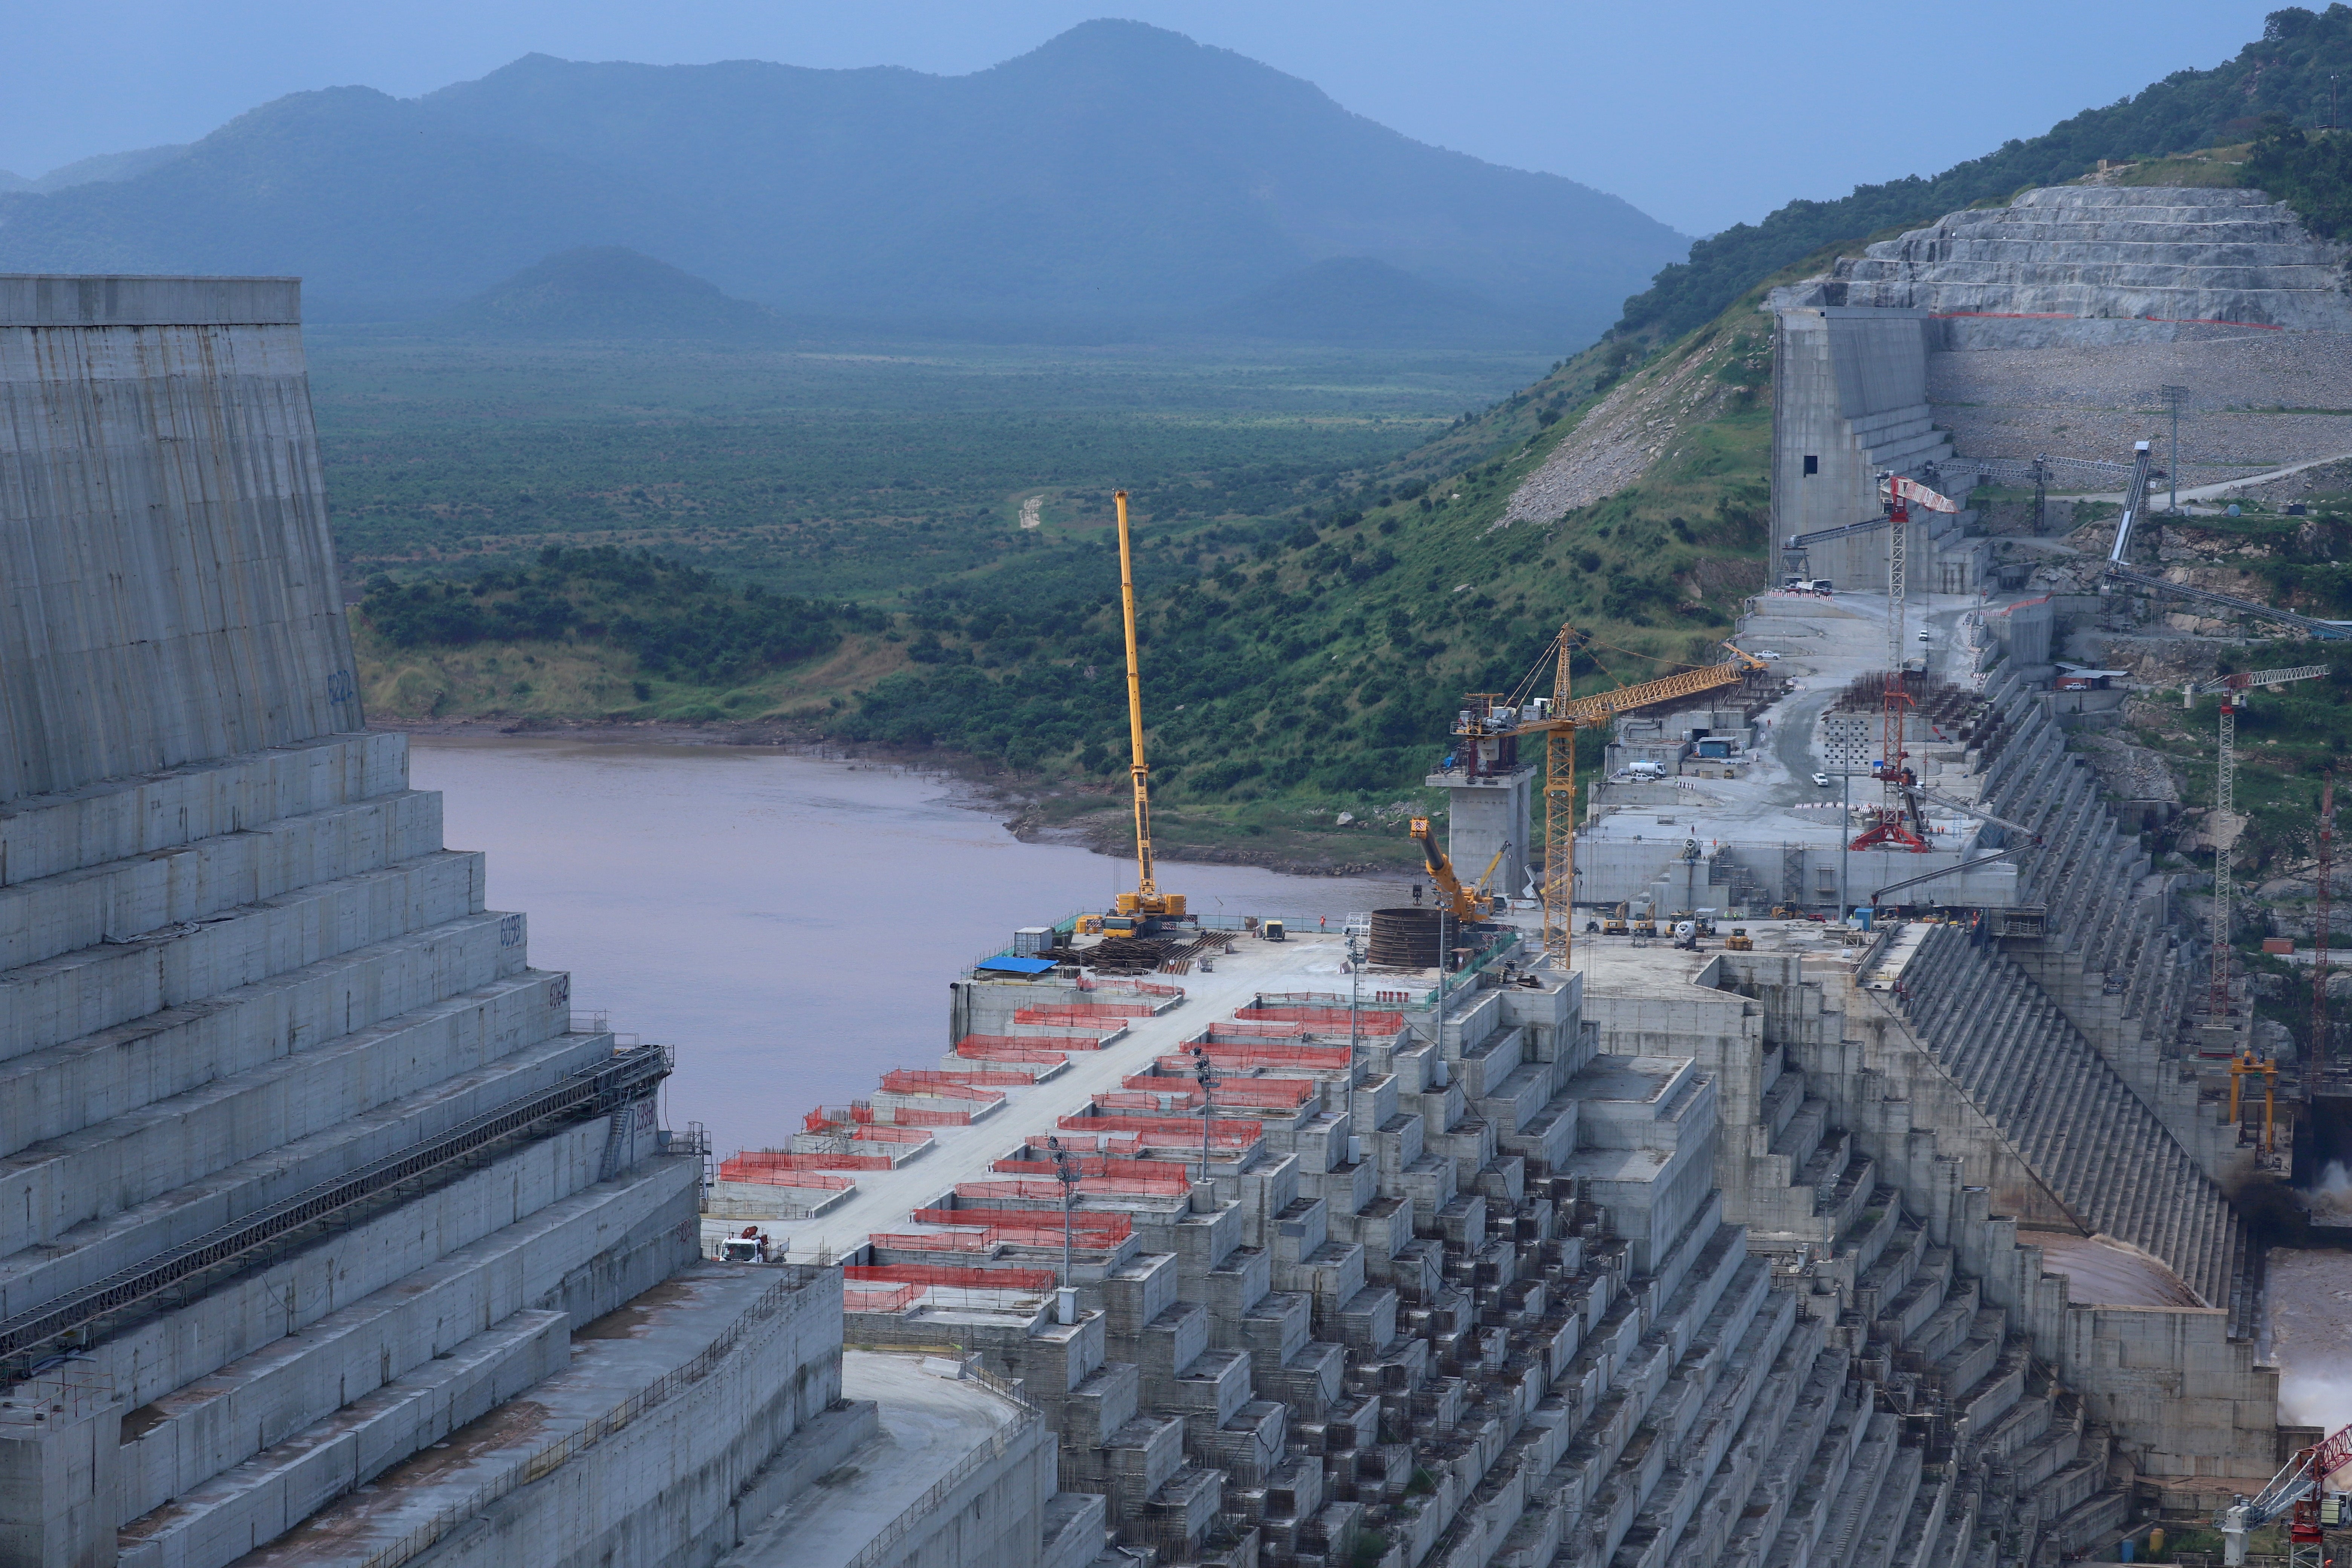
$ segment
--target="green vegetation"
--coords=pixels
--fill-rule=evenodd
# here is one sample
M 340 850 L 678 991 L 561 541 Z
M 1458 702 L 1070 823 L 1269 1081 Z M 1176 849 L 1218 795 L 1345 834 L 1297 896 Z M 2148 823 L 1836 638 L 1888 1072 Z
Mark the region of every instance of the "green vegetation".
M 2315 127 L 2326 122 L 2330 73 L 2352 74 L 2352 7 L 2337 2 L 2320 13 L 2291 6 L 2269 14 L 2263 37 L 2212 70 L 2179 70 L 2128 99 L 2075 115 L 2041 136 L 2017 141 L 1937 174 L 1857 187 L 1843 199 L 1790 202 L 1755 225 L 1742 224 L 1693 245 L 1688 260 L 1662 269 L 1649 289 L 1629 300 L 1613 334 L 1671 340 L 1703 324 L 1767 276 L 1818 248 L 1880 230 L 1913 227 L 1960 208 L 2005 202 L 2022 188 L 2066 182 L 2095 170 L 2100 161 L 2147 161 L 2249 140 L 2271 115 L 2292 126 Z
M 2260 188 L 2293 205 L 2314 233 L 2331 239 L 2352 236 L 2352 136 L 2337 131 L 2309 133 L 2292 124 L 2270 126 L 2256 141 L 2242 172 L 2244 184 Z
M 1272 535 L 1217 528 L 1190 536 L 1200 561 L 1167 573 L 1140 606 L 1140 635 L 1157 779 L 1172 800 L 1240 803 L 1292 794 L 1320 800 L 1373 801 L 1412 785 L 1434 760 L 1463 691 L 1512 689 L 1565 620 L 1598 635 L 1611 672 L 1627 679 L 1715 658 L 1741 596 L 1763 586 L 1769 413 L 1753 395 L 1760 340 L 1741 321 L 1685 344 L 1640 374 L 1656 378 L 1686 370 L 1723 407 L 1686 427 L 1675 450 L 1633 487 L 1566 516 L 1501 525 L 1509 497 L 1576 427 L 1572 417 L 1545 421 L 1555 392 L 1591 374 L 1590 364 L 1565 366 L 1448 438 L 1493 454 L 1457 469 L 1426 448 L 1365 473 Z M 940 744 L 1021 769 L 1108 776 L 1122 769 L 1123 692 L 1113 557 L 1108 544 L 1076 545 L 1061 569 L 994 574 L 921 590 L 908 598 L 909 668 L 885 678 L 829 727 L 843 737 L 900 745 Z
M 887 617 L 852 605 L 824 606 L 772 594 L 755 583 L 732 592 L 711 575 L 644 552 L 625 552 L 609 545 L 581 551 L 547 546 L 530 568 L 488 570 L 465 584 L 450 581 L 398 584 L 383 574 L 372 580 L 360 611 L 373 630 L 393 648 L 465 647 L 486 642 L 547 641 L 573 634 L 625 650 L 647 674 L 710 685 L 727 685 L 835 648 L 845 629 L 880 630 Z

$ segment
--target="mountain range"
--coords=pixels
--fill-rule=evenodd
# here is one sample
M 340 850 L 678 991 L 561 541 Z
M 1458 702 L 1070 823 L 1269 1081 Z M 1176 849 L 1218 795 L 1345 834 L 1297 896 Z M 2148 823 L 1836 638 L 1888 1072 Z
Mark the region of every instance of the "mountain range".
M 552 254 L 584 247 L 626 247 L 794 318 L 949 332 L 1079 322 L 1111 331 L 1191 322 L 1230 310 L 1245 329 L 1273 322 L 1267 301 L 1315 289 L 1313 268 L 1348 260 L 1355 287 L 1392 301 L 1417 289 L 1438 315 L 1558 341 L 1589 342 L 1688 240 L 1618 198 L 1557 175 L 1512 170 L 1414 142 L 1342 108 L 1310 84 L 1235 54 L 1135 22 L 1091 21 L 995 68 L 953 78 L 888 67 L 829 71 L 746 60 L 688 68 L 572 62 L 538 55 L 413 100 L 356 87 L 293 94 L 250 110 L 162 163 L 124 179 L 0 195 L 0 269 L 299 273 L 314 319 L 414 319 L 443 310 Z

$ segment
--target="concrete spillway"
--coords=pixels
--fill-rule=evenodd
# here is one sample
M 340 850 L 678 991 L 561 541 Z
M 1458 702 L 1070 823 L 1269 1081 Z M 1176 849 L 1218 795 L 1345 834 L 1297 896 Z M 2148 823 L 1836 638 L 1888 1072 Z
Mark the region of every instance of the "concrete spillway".
M 524 916 L 485 907 L 483 856 L 444 846 L 439 796 L 407 788 L 405 738 L 363 731 L 328 529 L 292 279 L 0 278 L 0 1561 L 30 1564 L 293 1563 L 707 1563 L 877 1429 L 872 1403 L 842 1405 L 838 1273 L 703 1263 L 694 1232 L 701 1163 L 656 1125 L 666 1054 L 573 1021 L 569 976 L 531 966 Z

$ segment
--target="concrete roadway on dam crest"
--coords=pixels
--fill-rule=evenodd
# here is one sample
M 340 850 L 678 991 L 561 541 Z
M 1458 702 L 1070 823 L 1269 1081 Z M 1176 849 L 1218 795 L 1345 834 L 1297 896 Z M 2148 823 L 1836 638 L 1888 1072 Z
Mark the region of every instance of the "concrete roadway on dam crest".
M 1830 597 L 1774 593 L 1761 595 L 1735 641 L 1749 654 L 1778 653 L 1775 668 L 1792 681 L 1795 689 L 1756 715 L 1760 732 L 1755 762 L 1744 778 L 1696 780 L 1654 810 L 1641 805 L 1594 820 L 1586 831 L 1600 837 L 1657 837 L 1666 816 L 1677 819 L 1668 833 L 1711 839 L 1771 838 L 1790 841 L 1835 837 L 1836 813 L 1790 807 L 1832 805 L 1842 798 L 1835 776 L 1828 789 L 1814 784 L 1811 776 L 1825 765 L 1812 749 L 1819 718 L 1853 679 L 1885 668 L 1887 646 L 1885 596 L 1864 592 Z M 1962 669 L 1958 639 L 1961 620 L 1981 604 L 1976 595 L 1937 595 L 1912 600 L 1905 624 L 1906 657 L 1927 655 L 1931 678 L 1955 681 Z M 1857 776 L 1849 797 L 1857 807 L 1877 800 L 1876 781 Z M 1931 634 L 1927 644 L 1916 640 L 1920 629 Z
M 1118 1090 L 1124 1078 L 1148 1070 L 1156 1057 L 1180 1052 L 1183 1041 L 1246 1005 L 1261 992 L 1316 991 L 1348 994 L 1341 937 L 1317 933 L 1274 943 L 1245 936 L 1207 973 L 1149 978 L 1182 986 L 1186 999 L 1167 1012 L 1132 1021 L 1128 1031 L 1100 1051 L 1071 1051 L 1067 1068 L 1041 1084 L 1008 1089 L 1005 1106 L 969 1126 L 936 1128 L 932 1147 L 895 1170 L 854 1172 L 858 1186 L 847 1202 L 813 1220 L 755 1222 L 797 1262 L 813 1261 L 823 1248 L 836 1260 L 862 1245 L 871 1233 L 902 1228 L 913 1210 L 930 1205 L 963 1182 L 1006 1178 L 991 1167 L 1026 1141 L 1055 1131 L 1060 1117 L 1085 1110 L 1095 1095 Z M 1362 976 L 1362 998 L 1369 1010 L 1375 990 L 1424 991 L 1434 977 L 1367 975 Z M 701 1223 L 705 1251 L 754 1221 L 705 1217 Z M 778 1128 L 772 1146 L 787 1147 L 793 1128 Z M 901 1064 L 919 1068 L 939 1066 L 934 1058 Z M 940 1056 L 949 1051 L 943 1026 Z

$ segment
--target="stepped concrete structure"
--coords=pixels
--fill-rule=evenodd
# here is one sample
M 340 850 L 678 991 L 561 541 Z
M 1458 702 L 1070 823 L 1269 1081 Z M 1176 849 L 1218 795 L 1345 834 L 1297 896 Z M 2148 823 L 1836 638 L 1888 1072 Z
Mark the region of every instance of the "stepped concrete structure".
M 2028 190 L 2006 206 L 1960 211 L 1836 263 L 1826 278 L 1776 292 L 1775 304 L 1919 310 L 1938 324 L 1933 347 L 1953 349 L 2169 341 L 2188 332 L 2250 327 L 2337 332 L 2352 331 L 2352 288 L 2345 271 L 2352 248 L 2311 236 L 2290 207 L 2252 189 L 2075 185 Z
M 949 1052 L 939 1067 L 891 1072 L 868 1100 L 814 1111 L 790 1146 L 727 1160 L 704 1221 L 707 1245 L 765 1231 L 799 1257 L 845 1259 L 849 1342 L 969 1357 L 1039 1407 L 1059 1449 L 1042 1560 L 1053 1568 L 1107 1568 L 1137 1551 L 1179 1563 L 1459 1565 L 1966 1564 L 2053 1562 L 2111 1539 L 2155 1495 L 2193 1510 L 2269 1471 L 2276 1381 L 2205 1299 L 2239 1255 L 2228 1210 L 2092 1046 L 2074 1040 L 2079 1146 L 2102 1114 L 2151 1148 L 2089 1174 L 2059 1165 L 2005 1100 L 1941 1075 L 1942 1025 L 1907 1026 L 1883 977 L 1916 952 L 1951 963 L 1948 928 L 1897 928 L 1824 970 L 1819 926 L 1767 921 L 1746 953 L 1591 944 L 1564 977 L 1505 929 L 1465 974 L 1333 976 L 1345 954 L 1333 938 L 1203 945 L 1215 969 L 1174 981 L 1086 973 L 1083 956 L 1032 977 L 980 967 L 955 982 Z M 2053 1177 L 2078 1205 L 2181 1206 L 2167 1227 L 2078 1225 L 2042 1185 Z M 2135 1237 L 2195 1259 L 2196 1288 Z
M 668 1055 L 571 1013 L 569 976 L 530 965 L 524 915 L 485 908 L 483 856 L 444 846 L 439 796 L 407 787 L 405 738 L 362 728 L 310 416 L 294 279 L 0 277 L 0 1561 L 45 1568 L 286 1563 L 710 1564 L 855 1455 L 880 1477 L 920 1475 L 882 1545 L 860 1542 L 858 1568 L 917 1562 L 1032 1563 L 1045 1524 L 1036 1414 L 1006 1391 L 968 1386 L 943 1396 L 844 1379 L 839 1270 L 703 1261 L 696 1237 L 703 1160 L 656 1124 Z M 918 1451 L 893 1438 L 909 1405 L 995 1409 Z M 930 1494 L 946 1452 L 960 1488 Z

